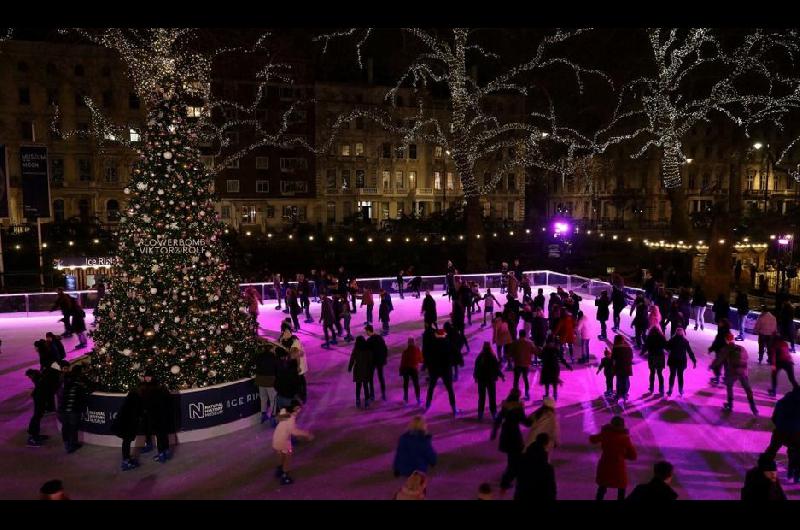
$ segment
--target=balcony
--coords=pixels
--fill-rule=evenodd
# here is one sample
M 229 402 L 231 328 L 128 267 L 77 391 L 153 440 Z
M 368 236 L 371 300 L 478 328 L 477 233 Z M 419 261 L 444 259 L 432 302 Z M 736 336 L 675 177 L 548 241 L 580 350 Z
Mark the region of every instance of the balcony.
M 433 188 L 416 188 L 415 191 L 415 196 L 426 196 L 431 197 L 435 194 Z
M 378 189 L 374 187 L 368 187 L 370 188 L 364 187 L 366 188 L 360 188 L 357 190 L 359 196 L 363 196 L 367 195 L 371 196 L 378 195 Z

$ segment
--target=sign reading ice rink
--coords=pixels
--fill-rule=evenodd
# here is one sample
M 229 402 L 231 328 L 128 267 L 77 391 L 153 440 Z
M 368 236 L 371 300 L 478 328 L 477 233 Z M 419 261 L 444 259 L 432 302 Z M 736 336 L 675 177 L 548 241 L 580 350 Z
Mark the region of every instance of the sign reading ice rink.
M 260 412 L 260 401 L 258 388 L 252 378 L 200 389 L 185 390 L 171 395 L 174 426 L 174 432 L 182 432 L 210 428 L 251 416 Z M 125 394 L 94 393 L 89 396 L 88 404 L 81 417 L 81 430 L 92 434 L 113 436 L 112 424 L 125 398 Z

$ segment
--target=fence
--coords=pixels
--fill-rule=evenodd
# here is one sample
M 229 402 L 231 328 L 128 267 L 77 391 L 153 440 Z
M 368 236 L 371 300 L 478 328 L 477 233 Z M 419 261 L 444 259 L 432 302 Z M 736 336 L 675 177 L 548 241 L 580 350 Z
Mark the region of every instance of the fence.
M 612 287 L 610 283 L 601 280 L 575 275 L 570 275 L 548 270 L 524 271 L 533 286 L 559 287 L 596 298 L 604 290 L 610 291 Z M 39 293 L 0 294 L 0 314 L 7 313 L 16 316 L 28 316 L 33 312 L 42 312 L 51 310 L 57 292 Z M 383 289 L 389 292 L 397 292 L 397 283 L 395 277 L 356 278 L 359 289 L 370 288 L 374 294 Z M 487 274 L 464 274 L 458 276 L 463 280 L 477 283 L 479 288 L 500 288 L 502 273 L 489 273 Z M 278 295 L 272 282 L 240 283 L 241 290 L 254 286 L 260 293 L 262 300 L 277 300 Z M 95 290 L 68 291 L 71 296 L 77 299 L 83 308 L 94 308 L 97 301 L 97 294 Z M 422 276 L 421 291 L 430 290 L 443 290 L 446 284 L 446 275 Z M 750 332 L 760 313 L 751 310 L 745 318 L 745 331 Z M 645 292 L 640 288 L 624 287 L 625 292 L 634 297 Z M 712 304 L 706 304 L 705 319 L 709 322 L 713 322 Z M 732 323 L 738 321 L 738 315 L 735 309 L 730 309 L 729 319 Z M 297 286 L 297 281 L 287 282 L 291 286 Z M 795 320 L 796 328 L 800 320 Z M 406 282 L 412 278 L 405 277 Z M 312 288 L 316 286 L 311 282 Z

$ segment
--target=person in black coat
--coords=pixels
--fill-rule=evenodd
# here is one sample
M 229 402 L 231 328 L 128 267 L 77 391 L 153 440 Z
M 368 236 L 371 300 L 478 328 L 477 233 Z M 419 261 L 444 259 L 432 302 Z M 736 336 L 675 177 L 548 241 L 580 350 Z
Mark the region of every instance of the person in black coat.
M 789 342 L 790 346 L 790 350 L 793 354 L 795 351 L 795 327 L 793 319 L 794 317 L 794 309 L 791 303 L 787 300 L 783 304 L 780 311 L 777 316 L 778 331 L 783 339 Z
M 626 500 L 647 502 L 666 501 L 672 501 L 677 499 L 678 495 L 670 486 L 673 476 L 673 467 L 671 463 L 664 461 L 660 461 L 654 465 L 654 475 L 649 483 L 637 485 Z
M 542 348 L 544 346 L 548 332 L 548 323 L 546 317 L 545 319 L 543 308 L 537 307 L 534 311 L 534 313 L 531 324 L 531 336 L 534 343 L 538 348 Z
M 297 360 L 291 356 L 285 347 L 276 348 L 277 361 L 275 386 L 276 394 L 276 405 L 275 410 L 279 411 L 284 408 L 290 409 L 293 401 L 301 401 L 300 397 L 302 386 Z
M 667 342 L 666 347 L 668 351 L 668 355 L 667 364 L 669 368 L 669 389 L 667 395 L 671 396 L 673 391 L 676 375 L 678 380 L 678 385 L 679 395 L 683 398 L 684 380 L 684 372 L 688 365 L 687 356 L 692 362 L 695 369 L 697 365 L 697 361 L 689 343 L 685 336 L 685 330 L 682 328 L 678 328 L 675 335 Z
M 323 294 L 321 300 L 320 321 L 323 325 L 323 330 L 325 341 L 322 346 L 324 348 L 330 348 L 330 345 L 337 345 L 337 331 L 335 328 L 337 322 L 337 318 L 333 302 L 326 294 Z
M 356 405 L 359 409 L 361 405 L 361 390 L 363 386 L 364 402 L 365 408 L 368 408 L 370 399 L 370 393 L 369 393 L 373 375 L 373 354 L 366 340 L 363 336 L 357 336 L 350 358 L 348 366 L 348 372 L 353 372 L 353 381 L 356 386 Z
M 62 361 L 66 360 L 66 352 L 62 341 L 60 337 L 51 332 L 47 332 L 45 339 L 48 344 L 51 348 L 55 361 Z
M 601 340 L 606 340 L 607 336 L 606 323 L 609 317 L 609 307 L 611 304 L 611 300 L 609 299 L 607 291 L 602 291 L 599 299 L 595 300 L 596 312 L 596 319 L 600 322 L 601 330 L 601 334 L 597 337 Z M 615 313 L 615 322 L 612 331 L 617 331 L 616 316 L 616 311 Z
M 619 332 L 620 324 L 621 320 L 620 315 L 621 313 L 627 305 L 628 296 L 623 289 L 615 285 L 612 290 L 611 300 L 613 311 L 613 324 L 612 331 Z
M 157 455 L 153 458 L 161 463 L 165 463 L 171 456 L 169 452 L 169 433 L 172 429 L 172 411 L 169 391 L 157 381 L 152 371 L 148 370 L 145 374 L 143 380 L 138 389 L 142 402 L 142 420 L 145 437 L 145 446 L 144 453 L 148 452 L 153 449 L 152 434 L 156 434 Z
M 648 309 L 647 304 L 642 296 L 637 296 L 636 300 L 631 308 L 630 315 L 635 315 L 633 319 L 632 326 L 635 331 L 635 340 L 637 349 L 641 349 L 647 329 L 648 321 Z
M 775 462 L 771 455 L 765 454 L 761 454 L 758 460 L 757 466 L 747 471 L 744 486 L 741 491 L 741 501 L 763 502 L 768 501 L 785 501 L 787 498 L 778 480 L 777 473 L 777 467 Z
M 525 414 L 524 405 L 520 399 L 520 389 L 512 388 L 507 398 L 503 402 L 494 422 L 491 435 L 492 440 L 496 439 L 498 430 L 500 429 L 499 450 L 507 455 L 507 466 L 501 479 L 501 490 L 506 490 L 510 488 L 519 471 L 524 442 L 520 427 L 520 423 L 531 427 L 533 420 Z
M 380 385 L 382 400 L 386 402 L 386 387 L 384 375 L 384 369 L 388 360 L 388 350 L 385 342 L 382 336 L 374 333 L 374 328 L 370 325 L 366 325 L 365 330 L 367 335 L 366 344 L 372 355 L 372 364 L 374 372 L 377 373 L 378 379 Z M 374 383 L 374 379 L 370 375 L 370 400 L 375 401 Z
M 269 419 L 273 427 L 277 425 L 277 415 L 276 404 L 277 392 L 275 388 L 278 360 L 275 352 L 275 348 L 270 344 L 260 338 L 254 355 L 255 375 L 255 382 L 259 389 L 261 412 L 261 424 L 265 423 Z
M 122 439 L 122 459 L 121 470 L 126 471 L 137 468 L 140 465 L 137 459 L 133 458 L 131 454 L 131 445 L 136 438 L 139 431 L 140 422 L 143 411 L 143 405 L 141 396 L 138 388 L 130 391 L 123 402 L 121 407 L 113 421 L 111 430 L 113 434 Z
M 659 395 L 664 395 L 664 385 L 663 370 L 665 366 L 665 349 L 667 344 L 667 340 L 659 327 L 653 326 L 649 331 L 642 349 L 642 355 L 647 354 L 648 366 L 650 371 L 649 376 L 649 392 L 651 395 L 654 391 L 654 379 L 657 374 L 659 385 Z
M 704 317 L 707 305 L 707 300 L 705 294 L 700 285 L 697 285 L 694 290 L 691 302 L 691 306 L 694 313 L 695 323 L 694 330 L 696 331 L 699 325 L 700 329 L 704 330 Z
M 428 290 L 422 303 L 421 313 L 424 317 L 424 322 L 426 326 L 438 327 L 437 324 L 437 314 L 436 303 Z
M 28 426 L 28 438 L 27 445 L 33 447 L 39 447 L 49 437 L 40 434 L 40 422 L 45 413 L 48 397 L 49 390 L 46 388 L 47 384 L 39 370 L 30 369 L 25 372 L 26 377 L 30 379 L 34 386 L 31 396 L 33 400 L 34 410 Z
M 492 350 L 490 343 L 486 340 L 481 351 L 476 358 L 473 377 L 478 386 L 478 420 L 482 421 L 485 407 L 486 396 L 488 393 L 489 401 L 489 409 L 493 419 L 495 418 L 497 413 L 496 394 L 496 382 L 498 378 L 505 380 L 504 376 L 501 370 L 500 362 Z
M 559 363 L 562 364 L 571 371 L 574 369 L 564 360 L 562 349 L 556 339 L 551 336 L 540 353 L 541 363 L 540 383 L 545 387 L 545 397 L 549 397 L 550 393 L 550 387 L 552 386 L 554 400 L 557 400 L 558 387 L 561 383 L 560 378 L 560 368 Z
M 748 298 L 746 294 L 737 289 L 736 292 L 735 305 L 737 312 L 737 320 L 738 334 L 736 337 L 737 341 L 744 341 L 744 327 L 745 321 L 750 309 Z
M 62 439 L 67 453 L 73 453 L 83 445 L 78 442 L 78 434 L 81 415 L 88 401 L 89 390 L 82 377 L 82 368 L 79 364 L 68 369 L 65 375 L 63 387 L 59 401 L 59 418 L 62 425 Z
M 525 450 L 520 459 L 514 496 L 514 501 L 545 502 L 551 502 L 557 499 L 557 491 L 554 467 L 548 461 L 549 456 L 546 448 L 550 440 L 549 434 L 543 432 L 537 435 L 536 440 Z
M 458 381 L 459 368 L 464 366 L 464 359 L 462 349 L 466 346 L 469 352 L 467 341 L 464 335 L 454 326 L 450 322 L 446 322 L 443 327 L 447 337 L 450 342 L 450 351 L 452 356 L 451 360 L 451 364 L 453 371 L 453 382 Z
M 535 311 L 536 308 L 542 309 L 544 312 L 545 304 L 545 297 L 543 293 L 543 289 L 539 288 L 536 295 L 533 299 L 532 309 Z
M 720 293 L 717 299 L 713 305 L 712 310 L 714 314 L 715 322 L 718 326 L 721 319 L 729 319 L 730 306 L 729 302 L 728 297 L 721 293 Z
M 426 400 L 426 410 L 430 409 L 434 391 L 437 381 L 441 379 L 448 393 L 449 400 L 454 418 L 457 414 L 455 395 L 452 382 L 452 363 L 453 355 L 451 351 L 451 344 L 443 330 L 438 330 L 433 335 L 429 335 L 427 347 L 423 341 L 423 358 L 430 376 Z

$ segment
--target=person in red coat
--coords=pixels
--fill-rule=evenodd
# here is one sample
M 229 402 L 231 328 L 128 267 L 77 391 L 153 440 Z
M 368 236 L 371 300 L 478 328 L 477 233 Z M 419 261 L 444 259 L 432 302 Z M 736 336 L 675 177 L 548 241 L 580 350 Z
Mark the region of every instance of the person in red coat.
M 567 311 L 563 311 L 560 319 L 554 331 L 554 333 L 559 339 L 562 345 L 566 345 L 568 347 L 571 363 L 574 359 L 573 344 L 575 342 L 574 327 L 575 322 L 571 314 Z
M 616 488 L 618 493 L 618 500 L 624 500 L 628 481 L 626 460 L 636 460 L 638 454 L 632 443 L 622 417 L 616 416 L 611 419 L 610 424 L 604 425 L 599 434 L 590 436 L 589 441 L 594 444 L 601 444 L 602 453 L 598 463 L 596 478 L 596 482 L 598 486 L 596 500 L 603 500 L 608 488 Z

